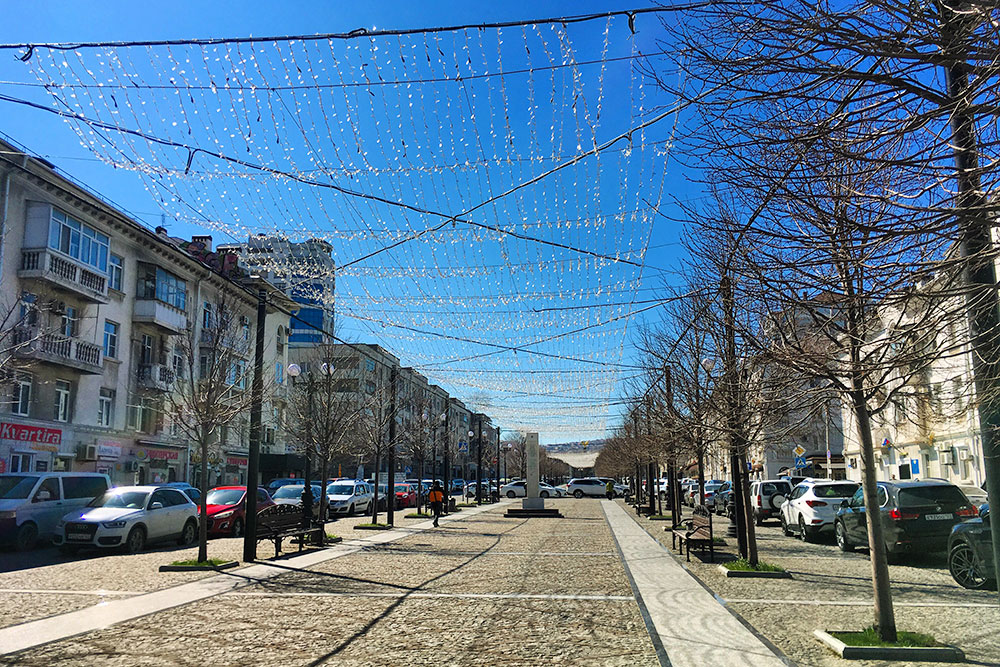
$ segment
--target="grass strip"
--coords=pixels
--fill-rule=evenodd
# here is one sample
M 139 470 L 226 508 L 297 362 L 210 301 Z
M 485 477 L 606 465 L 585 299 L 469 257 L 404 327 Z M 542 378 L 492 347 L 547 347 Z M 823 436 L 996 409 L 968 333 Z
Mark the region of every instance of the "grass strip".
M 736 560 L 723 563 L 723 567 L 729 570 L 736 571 L 765 572 L 784 572 L 783 568 L 779 566 L 759 561 L 756 567 L 752 565 L 744 557 Z
M 938 647 L 943 645 L 936 641 L 933 636 L 925 634 L 913 632 L 897 631 L 897 642 L 886 642 L 880 639 L 878 632 L 874 626 L 870 626 L 861 631 L 847 631 L 829 632 L 829 634 L 849 646 L 900 647 Z
M 382 530 L 390 528 L 389 524 L 377 523 L 361 523 L 355 525 L 353 529 L 360 530 Z
M 213 558 L 206 561 L 190 560 L 175 561 L 171 563 L 172 566 L 187 567 L 196 567 L 213 568 L 231 561 L 227 560 L 227 559 Z
M 431 518 L 430 514 L 419 512 L 407 514 L 406 513 L 405 518 Z

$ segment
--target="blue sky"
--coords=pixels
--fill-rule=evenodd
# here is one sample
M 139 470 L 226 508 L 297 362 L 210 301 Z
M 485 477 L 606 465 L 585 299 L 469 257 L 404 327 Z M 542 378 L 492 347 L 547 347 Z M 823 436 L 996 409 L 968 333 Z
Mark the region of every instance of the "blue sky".
M 543 442 L 596 438 L 615 421 L 616 401 L 634 358 L 630 346 L 638 321 L 657 315 L 632 303 L 655 297 L 663 279 L 654 268 L 676 268 L 676 230 L 647 210 L 673 196 L 690 197 L 694 191 L 671 166 L 663 142 L 669 138 L 669 118 L 634 137 L 635 152 L 621 150 L 587 161 L 472 214 L 478 222 L 597 252 L 603 259 L 528 241 L 512 242 L 473 227 L 452 226 L 358 264 L 338 276 L 339 335 L 351 340 L 377 340 L 455 394 L 499 417 L 502 426 L 541 430 Z M 119 90 L 113 104 L 86 91 L 66 101 L 84 113 L 191 145 L 208 146 L 279 169 L 300 170 L 317 165 L 334 184 L 453 216 L 557 163 L 552 154 L 571 155 L 610 138 L 667 104 L 633 75 L 627 61 L 521 77 L 489 78 L 463 85 L 385 86 L 358 93 L 349 88 L 316 95 L 278 92 L 261 102 L 253 93 L 193 93 L 190 102 L 152 91 Z M 165 215 L 172 235 L 190 235 L 206 220 L 219 242 L 274 229 L 298 236 L 321 235 L 334 243 L 337 262 L 342 265 L 441 219 L 309 187 L 298 187 L 198 155 L 189 174 L 182 174 L 185 151 L 148 150 L 117 135 L 111 139 L 130 156 L 173 172 L 146 178 L 104 163 L 117 156 L 98 141 L 88 150 L 72 127 L 52 115 L 0 102 L 0 130 L 153 226 Z M 84 54 L 64 72 L 61 55 L 37 54 L 32 64 L 45 77 L 68 83 L 92 69 L 95 81 L 110 81 L 129 68 L 132 79 L 162 83 L 193 60 L 184 80 L 215 84 L 245 57 L 244 83 L 295 83 L 295 67 L 326 58 L 322 82 L 464 75 L 546 64 L 567 41 L 579 60 L 622 57 L 652 48 L 657 19 L 639 16 L 637 37 L 629 37 L 622 19 L 605 29 L 605 23 L 558 32 L 446 35 L 439 40 L 354 40 L 351 45 L 264 46 L 252 51 L 210 50 L 225 66 L 198 67 L 204 52 L 134 50 L 113 63 L 100 54 Z M 168 6 L 108 3 L 45 2 L 5 6 L 0 42 L 55 42 L 298 34 L 449 25 L 589 13 L 641 5 L 603 2 L 545 3 L 172 3 Z M 36 76 L 8 52 L 0 52 L 0 92 L 52 105 L 43 91 L 10 82 L 37 83 Z M 644 269 L 611 263 L 606 256 L 631 257 L 648 245 Z M 123 105 L 154 112 L 118 116 L 119 97 Z M 577 88 L 590 96 L 577 108 L 572 97 Z M 246 97 L 257 99 L 257 113 L 245 106 Z M 519 355 L 500 348 L 525 345 Z M 486 344 L 463 342 L 442 336 L 475 339 Z M 524 163 L 494 161 L 514 155 Z M 423 172 L 425 164 L 447 167 Z M 646 218 L 628 214 L 646 208 Z

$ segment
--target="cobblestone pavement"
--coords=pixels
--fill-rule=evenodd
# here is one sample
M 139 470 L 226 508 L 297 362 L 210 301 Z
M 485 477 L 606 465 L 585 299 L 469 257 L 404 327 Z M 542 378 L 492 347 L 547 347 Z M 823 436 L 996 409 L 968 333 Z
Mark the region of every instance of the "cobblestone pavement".
M 873 623 L 871 569 L 866 552 L 842 553 L 830 538 L 815 544 L 783 536 L 776 521 L 757 528 L 760 559 L 781 566 L 793 574 L 793 580 L 725 578 L 715 565 L 694 556 L 687 567 L 722 600 L 797 664 L 823 666 L 845 664 L 811 636 L 814 629 L 859 629 Z M 960 647 L 971 661 L 992 665 L 1000 664 L 1000 613 L 995 592 L 965 590 L 951 579 L 943 553 L 912 557 L 906 564 L 889 566 L 897 625 L 902 630 L 927 632 L 943 642 Z M 716 563 L 736 557 L 736 539 L 727 536 L 728 519 L 714 516 L 714 532 L 729 543 L 716 549 Z M 639 518 L 640 523 L 669 549 L 671 541 L 666 522 Z M 867 667 L 906 664 L 862 661 L 851 661 L 852 665 Z M 928 667 L 944 663 L 922 663 L 912 663 Z
M 179 585 L 213 574 L 197 572 L 159 573 L 158 567 L 176 560 L 197 559 L 197 547 L 180 547 L 171 543 L 151 547 L 140 554 L 128 555 L 115 551 L 90 550 L 75 556 L 65 556 L 52 546 L 25 553 L 9 551 L 0 552 L 0 628 L 32 620 L 97 605 L 103 602 Z M 214 538 L 209 541 L 209 557 L 242 561 L 243 538 Z M 354 524 L 370 521 L 368 516 L 341 517 L 327 525 L 327 532 L 348 539 L 371 534 L 353 529 Z M 273 543 L 259 542 L 257 553 L 259 560 L 274 558 Z M 396 512 L 395 520 L 396 527 L 404 527 L 424 520 L 404 518 L 413 509 Z M 297 553 L 298 547 L 286 540 L 283 545 L 283 555 Z
M 659 664 L 597 500 L 555 500 L 566 519 L 505 519 L 498 509 L 313 566 L 309 571 L 296 571 L 216 597 L 0 659 L 0 665 L 237 665 L 262 664 L 305 665 L 329 663 L 348 665 L 529 665 L 544 664 L 653 666 Z

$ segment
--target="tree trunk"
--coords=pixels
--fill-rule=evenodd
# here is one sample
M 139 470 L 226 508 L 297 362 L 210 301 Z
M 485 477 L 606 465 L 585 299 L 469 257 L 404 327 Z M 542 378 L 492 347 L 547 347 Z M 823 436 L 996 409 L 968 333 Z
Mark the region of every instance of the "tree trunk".
M 888 642 L 896 642 L 897 635 L 886 555 L 886 548 L 878 499 L 876 473 L 874 463 L 874 451 L 868 407 L 860 386 L 860 379 L 855 376 L 850 398 L 857 424 L 861 445 L 862 473 L 862 485 L 866 510 L 866 518 L 874 594 L 875 625 L 881 639 Z
M 700 442 L 697 453 L 698 479 L 699 496 L 700 500 L 699 504 L 704 505 L 705 503 L 705 487 L 704 464 L 704 449 Z
M 379 486 L 379 468 L 381 463 L 379 453 L 376 452 L 374 460 L 374 493 L 371 511 L 372 513 L 372 523 L 374 524 L 378 523 L 377 518 L 378 514 Z
M 325 526 L 328 516 L 328 505 L 327 482 L 329 474 L 329 452 L 328 450 L 322 458 L 321 471 L 321 482 L 320 486 L 321 490 L 319 522 L 323 529 L 319 541 L 321 545 L 325 544 L 326 535 Z
M 739 465 L 741 480 L 741 494 L 743 499 L 744 515 L 744 522 L 746 534 L 746 548 L 747 552 L 745 557 L 752 566 L 756 566 L 759 561 L 755 530 L 756 525 L 752 515 L 752 504 L 749 497 L 749 484 L 745 451 L 739 454 Z
M 198 562 L 204 562 L 208 560 L 207 546 L 208 538 L 207 529 L 208 523 L 207 508 L 208 478 L 208 434 L 203 427 L 200 446 L 201 454 L 201 477 L 199 487 L 201 493 L 201 497 L 199 501 L 200 506 L 199 525 L 199 539 Z
M 417 509 L 417 513 L 420 514 L 423 507 L 422 483 L 424 475 L 424 462 L 422 456 L 418 458 L 418 470 Z

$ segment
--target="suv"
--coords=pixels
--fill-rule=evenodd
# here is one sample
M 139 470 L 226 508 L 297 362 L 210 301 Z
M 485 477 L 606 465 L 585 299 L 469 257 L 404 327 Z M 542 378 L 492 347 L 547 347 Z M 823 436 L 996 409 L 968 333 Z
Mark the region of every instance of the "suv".
M 759 527 L 765 519 L 777 517 L 782 505 L 791 492 L 791 486 L 786 479 L 772 479 L 770 480 L 759 480 L 751 482 L 750 491 L 750 504 L 755 523 Z
M 46 472 L 42 473 L 18 473 L 0 474 L 0 541 L 12 544 L 19 551 L 31 550 L 40 539 L 54 538 L 58 523 L 63 515 L 86 506 L 95 498 L 103 495 L 111 486 L 110 479 L 106 474 L 81 472 L 77 473 Z
M 910 480 L 906 481 L 879 481 L 877 487 L 879 509 L 889 563 L 898 563 L 902 553 L 943 551 L 947 549 L 952 528 L 963 520 L 978 516 L 977 510 L 957 486 L 941 480 Z M 866 514 L 862 487 L 849 500 L 843 502 L 836 518 L 835 531 L 838 546 L 844 551 L 852 551 L 857 546 L 868 545 Z
M 794 487 L 791 494 L 781 507 L 779 514 L 782 530 L 786 536 L 796 532 L 803 541 L 811 541 L 821 533 L 833 531 L 838 508 L 843 500 L 852 497 L 859 488 L 858 483 L 847 481 L 817 480 L 808 479 Z
M 979 589 L 996 588 L 997 577 L 993 562 L 989 506 L 984 504 L 979 511 L 979 518 L 973 518 L 958 524 L 953 527 L 948 544 L 948 566 L 953 579 L 962 586 L 969 589 Z
M 604 497 L 606 493 L 605 483 L 596 478 L 575 478 L 570 480 L 567 487 L 568 493 L 578 499 L 587 496 Z

